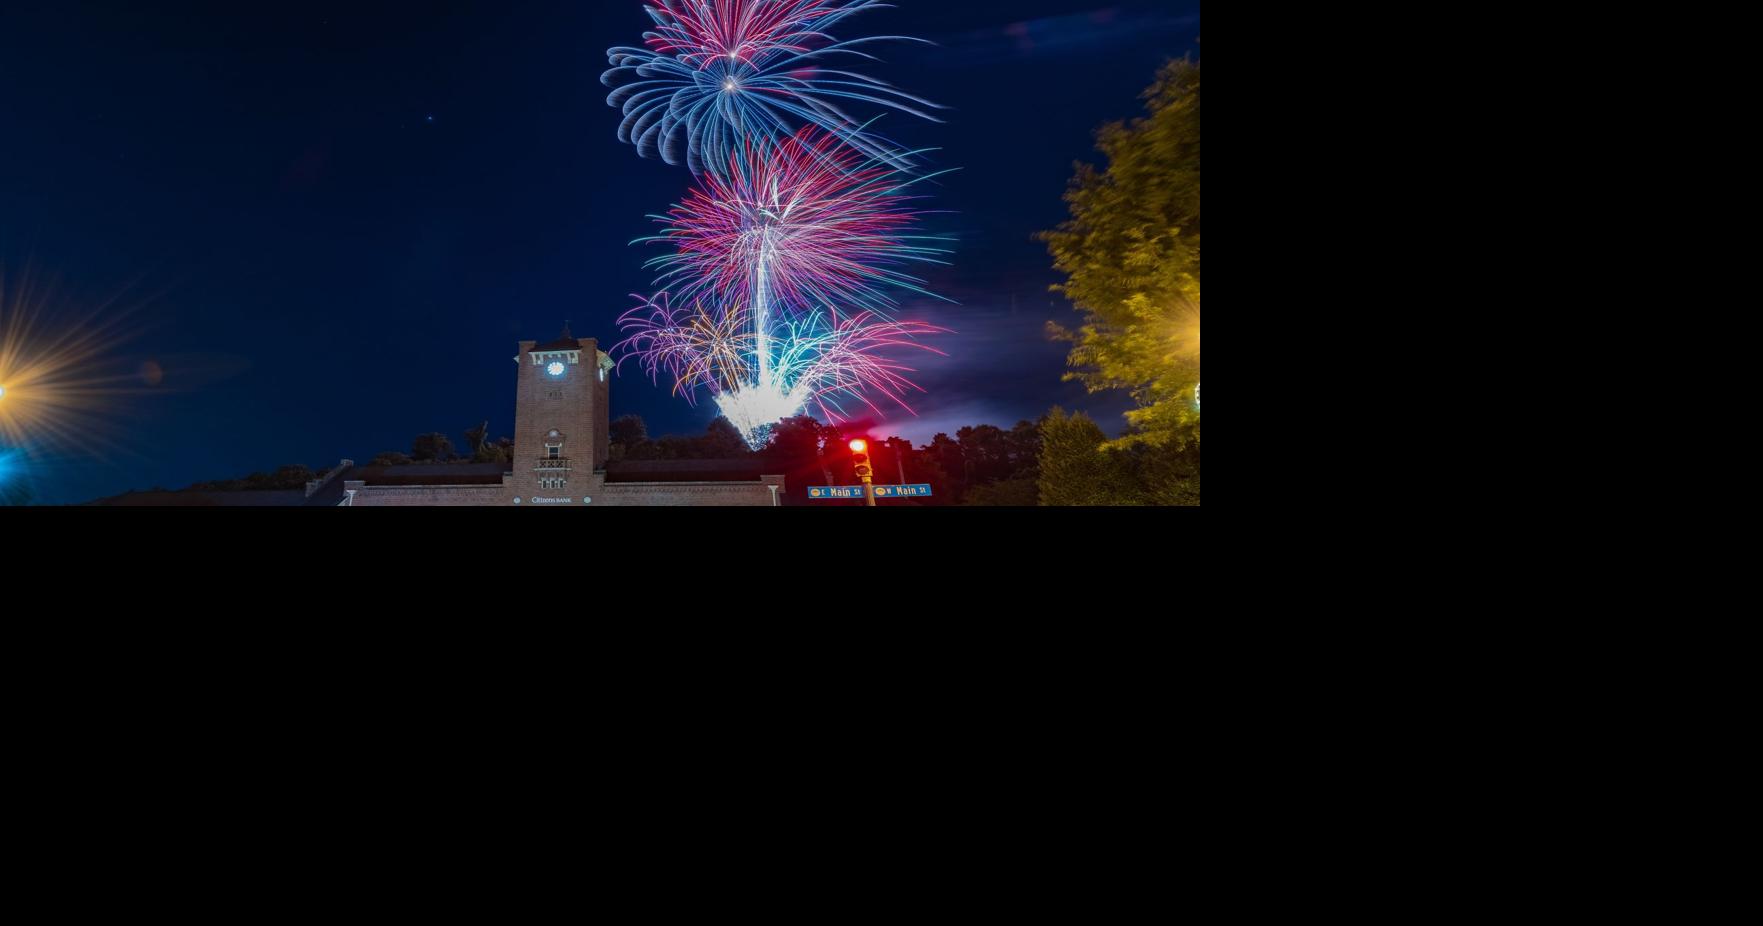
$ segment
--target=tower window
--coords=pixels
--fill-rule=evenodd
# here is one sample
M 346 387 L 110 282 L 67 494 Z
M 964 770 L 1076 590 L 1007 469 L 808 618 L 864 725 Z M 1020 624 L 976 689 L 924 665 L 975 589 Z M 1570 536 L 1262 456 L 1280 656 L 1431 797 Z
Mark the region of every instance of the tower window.
M 561 445 L 547 445 L 547 457 L 551 460 L 558 460 L 561 456 Z

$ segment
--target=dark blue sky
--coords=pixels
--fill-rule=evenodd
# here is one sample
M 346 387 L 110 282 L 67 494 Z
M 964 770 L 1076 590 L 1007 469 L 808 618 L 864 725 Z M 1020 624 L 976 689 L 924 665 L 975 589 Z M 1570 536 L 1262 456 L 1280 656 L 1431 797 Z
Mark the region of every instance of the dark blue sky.
M 65 319 L 121 292 L 135 337 L 115 350 L 116 364 L 159 363 L 165 381 L 126 400 L 103 436 L 127 452 L 64 452 L 38 483 L 42 498 L 61 502 L 154 485 L 173 487 L 297 462 L 318 465 L 407 447 L 414 434 L 438 430 L 454 435 L 487 418 L 496 434 L 512 433 L 515 342 L 553 337 L 567 318 L 578 335 L 616 341 L 613 321 L 650 282 L 641 265 L 653 250 L 629 246 L 691 183 L 686 170 L 643 159 L 614 136 L 619 118 L 599 81 L 609 45 L 637 44 L 647 21 L 638 0 L 465 3 L 148 4 L 40 0 L 0 5 L 0 264 L 61 278 Z M 942 125 L 889 116 L 881 128 L 906 144 L 941 147 L 937 165 L 961 168 L 938 186 L 931 227 L 959 238 L 953 266 L 930 271 L 931 286 L 961 305 L 908 308 L 959 332 L 938 342 L 952 356 L 921 363 L 919 419 L 899 412 L 878 429 L 925 441 L 938 430 L 1036 417 L 1054 403 L 1088 409 L 1113 430 L 1126 403 L 1062 383 L 1064 346 L 1046 341 L 1044 322 L 1076 318 L 1047 288 L 1058 280 L 1035 233 L 1062 220 L 1061 195 L 1075 160 L 1091 160 L 1094 128 L 1140 111 L 1139 95 L 1164 59 L 1198 51 L 1199 2 L 900 0 L 900 7 L 850 19 L 840 33 L 918 35 L 938 46 L 890 45 L 870 73 L 951 107 Z M 654 433 L 700 431 L 715 412 L 688 406 L 628 370 L 613 386 L 613 414 L 641 413 Z

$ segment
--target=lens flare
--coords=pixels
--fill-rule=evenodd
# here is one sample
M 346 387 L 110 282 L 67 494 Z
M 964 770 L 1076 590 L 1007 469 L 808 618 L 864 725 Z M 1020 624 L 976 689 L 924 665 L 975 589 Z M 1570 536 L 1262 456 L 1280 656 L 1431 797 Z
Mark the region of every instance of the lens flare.
M 34 456 L 72 451 L 89 451 L 113 447 L 108 437 L 123 410 L 119 403 L 138 390 L 138 375 L 113 363 L 108 353 L 128 337 L 118 325 L 128 315 L 109 300 L 86 314 L 70 311 L 52 283 L 45 283 L 29 270 L 10 274 L 0 265 L 0 417 L 0 444 Z

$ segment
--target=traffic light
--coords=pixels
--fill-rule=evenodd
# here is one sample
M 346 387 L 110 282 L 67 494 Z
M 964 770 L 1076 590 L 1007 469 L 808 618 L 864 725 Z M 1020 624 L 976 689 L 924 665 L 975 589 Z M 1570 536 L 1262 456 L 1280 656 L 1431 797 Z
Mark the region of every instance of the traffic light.
M 860 439 L 849 442 L 849 446 L 853 453 L 853 460 L 856 477 L 867 483 L 872 479 L 874 473 L 869 454 L 867 441 Z

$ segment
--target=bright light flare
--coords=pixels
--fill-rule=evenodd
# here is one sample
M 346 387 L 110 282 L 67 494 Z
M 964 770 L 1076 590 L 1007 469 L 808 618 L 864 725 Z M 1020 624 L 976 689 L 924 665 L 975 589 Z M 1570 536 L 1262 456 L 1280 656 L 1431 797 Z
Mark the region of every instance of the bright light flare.
M 126 338 L 118 324 L 128 315 L 108 301 L 89 313 L 70 313 L 54 287 L 28 270 L 10 274 L 0 265 L 0 384 L 0 445 L 36 454 L 76 450 L 87 453 L 113 446 L 108 438 L 126 397 L 139 392 L 137 373 L 112 361 L 109 351 Z
M 851 451 L 856 454 L 863 454 L 868 452 L 868 445 L 867 441 L 860 439 L 850 441 L 849 446 Z

